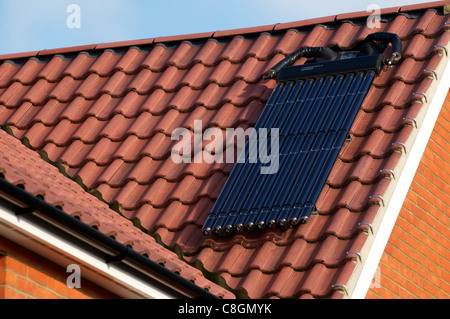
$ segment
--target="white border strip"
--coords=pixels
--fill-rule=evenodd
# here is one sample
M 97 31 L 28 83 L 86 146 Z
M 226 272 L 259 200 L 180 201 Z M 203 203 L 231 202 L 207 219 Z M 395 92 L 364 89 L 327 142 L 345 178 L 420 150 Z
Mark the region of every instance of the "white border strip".
M 19 216 L 16 216 L 11 208 L 4 205 L 0 202 L 0 234 L 14 242 L 36 252 L 40 255 L 66 268 L 68 264 L 77 263 L 81 268 L 81 277 L 89 280 L 124 298 L 146 298 L 167 299 L 175 297 L 164 291 L 133 275 L 133 274 L 111 264 L 106 264 L 100 253 L 99 255 L 74 245 L 67 239 L 53 233 L 41 225 L 29 221 Z
M 376 234 L 371 248 L 365 261 L 361 272 L 351 296 L 352 299 L 363 299 L 365 298 L 383 253 L 403 204 L 424 152 L 443 105 L 450 86 L 450 63 L 447 58 L 447 64 L 427 112 L 419 129 L 417 135 L 406 162 L 385 212 L 384 217 Z

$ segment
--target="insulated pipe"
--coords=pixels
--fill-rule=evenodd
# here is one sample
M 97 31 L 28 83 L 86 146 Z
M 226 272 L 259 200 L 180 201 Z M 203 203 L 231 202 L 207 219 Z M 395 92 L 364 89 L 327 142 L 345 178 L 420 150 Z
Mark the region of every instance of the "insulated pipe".
M 302 57 L 318 57 L 322 56 L 325 60 L 331 61 L 339 58 L 340 54 L 335 52 L 329 48 L 325 47 L 304 47 L 297 50 L 289 55 L 269 70 L 267 74 L 262 78 L 267 79 L 272 79 L 278 76 L 281 70 L 285 67 L 291 66 L 295 61 Z M 388 43 L 392 43 L 392 50 L 391 57 L 385 60 L 385 64 L 391 65 L 397 62 L 401 59 L 401 55 L 402 45 L 401 40 L 397 34 L 386 32 L 377 32 L 368 35 L 363 42 L 373 42 L 378 41 L 384 45 L 380 49 L 384 51 Z
M 375 33 L 369 34 L 364 41 L 379 41 L 384 43 L 385 44 L 387 42 L 392 44 L 392 49 L 391 58 L 386 61 L 389 65 L 399 61 L 401 59 L 401 55 L 402 45 L 401 40 L 397 34 L 386 32 L 377 32 Z
M 316 56 L 322 51 L 326 48 L 323 47 L 303 47 L 305 48 L 301 48 L 294 52 L 289 55 L 281 61 L 268 71 L 267 75 L 264 76 L 264 78 L 269 79 L 276 77 L 278 75 L 282 68 L 289 66 L 290 66 L 297 60 L 302 57 L 312 57 Z
M 184 295 L 194 298 L 211 299 L 219 299 L 219 297 L 200 287 L 191 281 L 173 272 L 165 267 L 141 254 L 125 245 L 93 228 L 56 207 L 46 202 L 40 198 L 31 194 L 19 187 L 6 181 L 0 174 L 0 193 L 8 200 L 12 202 L 16 205 L 20 204 L 24 205 L 24 208 L 18 208 L 22 215 L 29 213 L 39 212 L 38 217 L 42 218 L 41 214 L 45 217 L 44 220 L 56 223 L 58 227 L 66 232 L 79 238 L 103 252 L 115 253 L 115 255 L 105 255 L 105 262 L 124 262 L 125 260 L 133 262 L 133 267 L 141 271 L 145 270 L 146 274 L 153 279 Z

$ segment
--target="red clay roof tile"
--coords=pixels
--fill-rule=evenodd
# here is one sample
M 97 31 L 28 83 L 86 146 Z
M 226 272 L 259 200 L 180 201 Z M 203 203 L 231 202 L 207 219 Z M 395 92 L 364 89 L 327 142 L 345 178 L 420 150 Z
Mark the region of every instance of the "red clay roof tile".
M 276 24 L 273 30 L 275 31 L 282 30 L 298 28 L 309 26 L 312 26 L 320 24 L 331 23 L 335 21 L 336 17 L 336 15 L 332 15 L 332 16 L 323 17 L 304 20 L 299 21 L 291 22 Z
M 266 25 L 264 26 L 251 27 L 245 28 L 235 29 L 231 30 L 217 31 L 213 33 L 213 37 L 217 38 L 222 37 L 251 34 L 265 32 L 269 32 L 274 30 L 275 25 Z
M 375 11 L 375 7 L 369 7 L 371 8 L 370 10 L 368 6 L 368 10 L 364 11 L 347 13 L 339 14 L 335 17 L 335 21 L 339 21 L 355 19 L 366 18 L 374 14 L 386 15 L 391 14 L 395 14 L 399 12 L 401 7 L 378 8 Z
M 199 270 L 192 268 L 182 261 L 173 253 L 161 247 L 154 239 L 133 226 L 131 222 L 121 217 L 104 203 L 82 189 L 81 186 L 60 174 L 57 168 L 43 161 L 36 152 L 28 149 L 15 138 L 0 129 L 0 143 L 3 155 L 0 159 L 0 172 L 7 181 L 15 185 L 21 184 L 26 191 L 34 195 L 41 195 L 50 204 L 61 207 L 67 213 L 78 218 L 89 226 L 96 226 L 102 233 L 113 237 L 124 245 L 129 245 L 138 252 L 147 254 L 149 258 L 159 263 L 163 263 L 170 270 L 180 272 L 180 275 L 209 290 L 213 293 L 230 298 L 232 294 L 205 279 Z
M 444 1 L 439 1 L 424 3 L 416 4 L 412 5 L 402 6 L 400 12 L 405 12 L 418 10 L 422 10 L 427 8 L 438 7 L 442 7 L 449 4 L 448 0 L 442 0 Z
M 149 45 L 153 44 L 155 39 L 153 38 L 147 38 L 145 39 L 134 40 L 122 41 L 113 42 L 108 43 L 104 43 L 96 44 L 95 49 L 96 50 L 112 49 L 119 48 L 134 46 L 142 46 Z
M 166 43 L 191 40 L 196 40 L 205 38 L 209 38 L 213 36 L 215 32 L 211 31 L 212 32 L 207 32 L 190 34 L 182 35 L 168 36 L 158 37 L 154 39 L 154 43 Z
M 19 62 L 5 61 L 0 65 L 0 123 L 14 134 L 88 188 L 99 192 L 104 200 L 116 207 L 125 217 L 135 220 L 168 247 L 180 252 L 188 263 L 212 273 L 219 274 L 237 295 L 255 298 L 343 298 L 341 286 L 347 283 L 356 265 L 357 256 L 349 251 L 360 251 L 370 233 L 365 223 L 371 223 L 383 205 L 378 195 L 383 196 L 394 181 L 390 170 L 398 173 L 398 163 L 405 154 L 401 143 L 408 144 L 416 129 L 410 117 L 419 118 L 427 104 L 424 97 L 416 92 L 426 92 L 436 80 L 430 68 L 439 72 L 448 59 L 442 46 L 448 46 L 450 37 L 445 24 L 450 19 L 431 7 L 443 7 L 446 1 L 418 6 L 423 12 L 413 12 L 414 7 L 393 8 L 383 9 L 380 28 L 372 29 L 359 21 L 372 13 L 361 12 L 283 24 L 219 32 L 97 45 L 92 52 L 81 52 L 68 48 L 45 60 L 29 58 L 22 66 Z M 378 31 L 396 32 L 403 42 L 402 62 L 386 70 L 374 81 L 351 129 L 352 139 L 344 145 L 316 204 L 318 211 L 306 224 L 286 231 L 271 229 L 259 232 L 242 231 L 229 238 L 204 237 L 201 228 L 231 171 L 233 164 L 219 163 L 174 164 L 170 157 L 170 150 L 175 142 L 169 137 L 175 128 L 184 127 L 193 132 L 195 120 L 203 120 L 202 130 L 213 127 L 220 129 L 254 126 L 275 85 L 275 80 L 263 80 L 262 75 L 287 55 L 304 46 L 337 46 L 343 49 L 352 49 L 369 34 Z M 77 52 L 74 57 L 64 52 Z

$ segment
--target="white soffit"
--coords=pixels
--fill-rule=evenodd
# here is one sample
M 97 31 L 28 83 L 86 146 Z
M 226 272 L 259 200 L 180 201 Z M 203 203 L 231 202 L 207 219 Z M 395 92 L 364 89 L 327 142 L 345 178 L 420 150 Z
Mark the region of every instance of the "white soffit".
M 80 266 L 81 272 L 81 288 L 83 288 L 83 278 L 93 282 L 113 293 L 123 298 L 131 298 L 135 299 L 146 298 L 164 299 L 175 298 L 178 296 L 169 292 L 160 284 L 152 284 L 142 276 L 132 271 L 126 270 L 113 264 L 109 264 L 105 263 L 104 256 L 100 253 L 85 243 L 80 242 L 74 243 L 72 238 L 62 231 L 55 230 L 45 222 L 36 217 L 31 219 L 20 216 L 16 216 L 12 205 L 0 198 L 0 234 L 4 237 L 40 255 L 65 268 L 71 264 L 76 264 Z

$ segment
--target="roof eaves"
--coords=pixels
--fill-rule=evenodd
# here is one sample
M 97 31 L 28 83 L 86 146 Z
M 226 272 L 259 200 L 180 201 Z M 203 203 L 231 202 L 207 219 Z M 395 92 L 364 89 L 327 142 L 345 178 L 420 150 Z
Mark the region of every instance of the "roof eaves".
M 25 207 L 20 214 L 32 215 L 36 212 L 45 216 L 42 220 L 54 225 L 58 225 L 57 228 L 64 231 L 68 234 L 80 239 L 94 247 L 100 247 L 114 251 L 118 255 L 114 256 L 107 254 L 105 256 L 105 263 L 109 264 L 113 262 L 118 263 L 127 259 L 136 264 L 135 269 L 143 269 L 142 273 L 147 273 L 149 277 L 161 282 L 168 290 L 172 289 L 182 296 L 192 294 L 198 298 L 215 299 L 218 297 L 191 281 L 179 275 L 156 262 L 140 254 L 134 250 L 92 227 L 73 217 L 52 205 L 17 186 L 5 180 L 0 178 L 0 189 L 3 197 L 22 203 Z
M 119 231 L 124 231 L 132 225 L 128 220 L 119 216 L 104 203 L 82 189 L 78 184 L 59 173 L 57 167 L 45 161 L 39 154 L 28 148 L 18 139 L 8 134 L 3 127 L 0 131 L 0 140 L 4 156 L 0 158 L 0 197 L 19 207 L 27 207 L 23 212 L 33 216 L 37 212 L 44 216 L 43 220 L 57 227 L 71 236 L 80 236 L 94 247 L 109 247 L 113 253 L 126 251 L 127 260 L 130 255 L 137 268 L 149 274 L 168 287 L 187 296 L 205 298 L 212 298 L 216 297 L 233 298 L 233 294 L 222 287 L 218 286 L 202 275 L 200 271 L 180 260 L 176 254 L 159 245 L 153 240 L 149 240 L 151 236 L 142 232 L 130 233 L 128 238 L 111 238 L 108 232 L 108 222 L 114 223 Z M 47 171 L 49 175 L 41 176 L 43 171 Z M 52 183 L 44 181 L 51 176 Z M 114 216 L 118 217 L 114 220 L 110 220 Z M 20 157 L 23 161 L 16 160 Z

